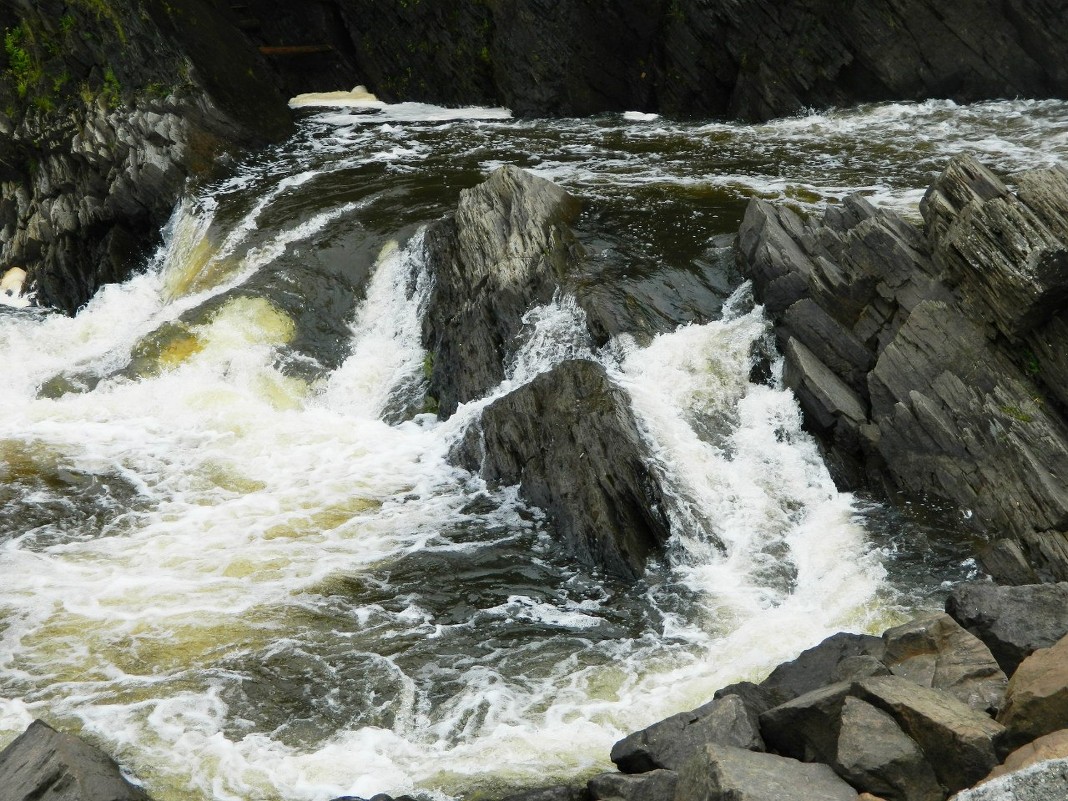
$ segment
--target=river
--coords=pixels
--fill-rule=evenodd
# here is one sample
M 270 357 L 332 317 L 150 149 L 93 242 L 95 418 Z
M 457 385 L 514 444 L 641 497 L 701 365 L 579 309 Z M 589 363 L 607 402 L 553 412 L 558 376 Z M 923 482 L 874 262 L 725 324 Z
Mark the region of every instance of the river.
M 949 585 L 976 574 L 964 510 L 940 509 L 913 499 L 891 506 L 837 491 L 771 358 L 770 378 L 754 383 L 753 364 L 772 347 L 768 324 L 732 265 L 730 242 L 750 197 L 770 198 L 812 213 L 854 191 L 915 218 L 921 193 L 954 152 L 971 151 L 1002 173 L 1057 163 L 1068 157 L 1068 103 L 1013 101 L 964 106 L 943 102 L 877 105 L 762 123 L 675 122 L 640 114 L 548 121 L 513 120 L 503 109 L 448 110 L 414 104 L 305 111 L 291 141 L 235 165 L 228 178 L 191 188 L 170 219 L 163 247 L 135 278 L 104 288 L 76 318 L 0 306 L 3 420 L 0 435 L 0 746 L 37 716 L 97 741 L 140 778 L 158 801 L 322 801 L 345 794 L 412 793 L 434 799 L 496 794 L 609 769 L 608 751 L 623 734 L 701 702 L 730 681 L 753 679 L 837 630 L 878 632 L 920 610 L 938 608 Z M 558 182 L 584 200 L 578 234 L 588 253 L 585 281 L 640 323 L 600 348 L 588 341 L 577 304 L 565 296 L 529 313 L 521 349 L 496 397 L 567 357 L 596 358 L 630 395 L 641 430 L 673 487 L 675 522 L 670 553 L 635 586 L 577 567 L 555 547 L 539 512 L 446 462 L 447 451 L 487 401 L 468 403 L 446 423 L 423 411 L 425 357 L 418 337 L 427 284 L 419 232 L 455 206 L 459 192 L 508 162 Z

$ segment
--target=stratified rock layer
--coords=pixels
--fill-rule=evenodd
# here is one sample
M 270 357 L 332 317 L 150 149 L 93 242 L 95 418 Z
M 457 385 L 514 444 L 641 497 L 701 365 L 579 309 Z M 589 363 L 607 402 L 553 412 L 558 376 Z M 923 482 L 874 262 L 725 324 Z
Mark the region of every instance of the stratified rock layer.
M 926 224 L 921 228 L 856 196 L 828 209 L 822 219 L 802 219 L 788 209 L 753 200 L 739 232 L 739 260 L 773 319 L 786 361 L 785 378 L 801 402 L 809 427 L 823 440 L 835 478 L 848 487 L 871 481 L 945 499 L 967 511 L 997 542 L 983 555 L 986 569 L 1009 584 L 1068 578 L 1068 423 L 1064 413 L 1068 380 L 1068 315 L 1063 306 L 1068 280 L 1068 171 L 1058 168 L 1016 175 L 1016 193 L 970 156 L 956 158 L 928 191 L 921 208 Z

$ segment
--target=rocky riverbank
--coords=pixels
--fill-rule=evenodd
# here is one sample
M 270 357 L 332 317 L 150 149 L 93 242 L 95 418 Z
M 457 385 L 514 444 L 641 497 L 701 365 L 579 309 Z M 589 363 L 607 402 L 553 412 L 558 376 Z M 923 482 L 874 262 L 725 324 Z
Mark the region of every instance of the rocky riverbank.
M 1051 799 L 1065 787 L 1063 767 L 1068 752 L 1068 583 L 1007 587 L 980 582 L 958 586 L 945 605 L 950 614 L 935 614 L 889 629 L 880 636 L 839 633 L 776 668 L 760 683 L 745 682 L 721 688 L 707 704 L 660 721 L 619 741 L 610 754 L 619 771 L 597 775 L 584 784 L 547 787 L 508 797 L 507 801 L 717 801 L 740 798 L 754 800 L 930 801 L 983 799 L 1009 788 L 1017 799 Z M 57 732 L 38 720 L 0 755 L 0 799 L 57 798 L 85 801 L 138 801 L 148 797 L 124 778 L 112 760 L 82 740 Z

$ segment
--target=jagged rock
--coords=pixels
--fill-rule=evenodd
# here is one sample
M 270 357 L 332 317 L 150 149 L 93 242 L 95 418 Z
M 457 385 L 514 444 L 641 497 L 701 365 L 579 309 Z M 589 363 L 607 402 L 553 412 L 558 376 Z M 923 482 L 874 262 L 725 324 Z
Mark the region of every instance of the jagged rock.
M 948 615 L 939 614 L 911 621 L 883 632 L 885 650 L 882 661 L 893 673 L 923 686 L 944 690 L 977 711 L 988 712 L 998 709 L 1004 696 L 1007 679 L 987 647 L 974 635 L 968 632 Z
M 952 801 L 1063 801 L 1068 783 L 1068 759 L 1058 759 L 1043 762 L 997 778 L 953 796 Z
M 873 656 L 880 659 L 885 645 L 880 638 L 869 635 L 845 633 L 836 633 L 817 645 L 801 653 L 796 659 L 779 665 L 759 686 L 766 691 L 778 692 L 789 698 L 797 697 L 830 684 L 839 665 L 846 659 L 857 656 Z
M 596 776 L 588 782 L 588 792 L 593 799 L 623 799 L 623 801 L 661 801 L 674 798 L 678 779 L 678 774 L 670 770 L 651 770 L 651 771 L 633 775 L 618 773 L 607 773 Z
M 872 676 L 881 676 L 892 675 L 891 671 L 884 662 L 874 656 L 866 655 L 847 657 L 838 664 L 831 677 L 832 683 L 857 680 Z
M 623 773 L 640 773 L 661 768 L 678 770 L 705 744 L 712 742 L 753 750 L 763 750 L 764 746 L 761 736 L 757 717 L 739 695 L 727 695 L 691 711 L 677 714 L 630 735 L 615 744 L 611 752 L 611 759 Z
M 517 168 L 508 166 L 496 170 L 483 184 L 461 192 L 455 215 L 430 226 L 426 235 L 429 269 L 435 282 L 423 322 L 423 340 L 432 360 L 429 393 L 438 400 L 439 414 L 449 417 L 459 404 L 482 396 L 503 379 L 507 358 L 515 351 L 515 338 L 522 328 L 522 317 L 532 305 L 549 302 L 566 275 L 578 249 L 569 226 L 579 212 L 579 202 L 560 187 Z
M 591 361 L 571 360 L 560 364 L 485 408 L 480 422 L 471 428 L 454 458 L 470 470 L 479 472 L 492 485 L 519 485 L 522 496 L 547 512 L 555 533 L 584 564 L 602 567 L 617 576 L 635 578 L 643 572 L 647 558 L 658 553 L 671 533 L 659 477 L 650 468 L 651 458 L 639 435 L 626 393 L 612 384 L 602 366 Z
M 1068 727 L 1068 637 L 1064 637 L 1051 647 L 1039 649 L 1023 660 L 1010 679 L 1003 707 L 996 720 L 1007 728 L 1003 741 L 1005 747 L 1015 747 L 1039 737 Z
M 38 719 L 0 754 L 0 797 L 6 801 L 35 801 L 42 798 L 51 801 L 150 801 L 149 796 L 124 778 L 117 764 L 107 755 L 77 737 L 57 731 Z
M 956 586 L 946 600 L 946 610 L 955 620 L 985 643 L 1006 674 L 1013 674 L 1022 661 L 1037 649 L 1050 647 L 1068 633 L 1068 583 L 1042 584 L 1023 586 L 1001 586 L 988 582 L 973 582 Z
M 769 748 L 775 752 L 808 762 L 832 763 L 836 752 L 839 723 L 844 702 L 850 691 L 852 684 L 841 682 L 807 692 L 792 700 L 764 712 L 760 717 L 761 732 Z
M 857 792 L 842 780 L 826 765 L 802 763 L 789 758 L 710 743 L 692 757 L 680 772 L 674 801 L 855 801 Z
M 850 694 L 889 714 L 906 734 L 918 744 L 941 784 L 952 793 L 970 786 L 988 773 L 998 762 L 993 741 L 1003 733 L 1003 727 L 983 714 L 976 712 L 947 693 L 922 687 L 898 676 L 864 678 L 851 686 Z
M 1029 172 L 1013 194 L 1001 179 L 969 157 L 957 157 L 934 183 L 923 201 L 923 229 L 855 197 L 827 210 L 821 219 L 802 219 L 792 211 L 752 200 L 739 231 L 738 255 L 742 271 L 753 279 L 755 293 L 774 318 L 788 385 L 795 389 L 810 428 L 822 441 L 835 479 L 844 487 L 885 486 L 949 500 L 1002 539 L 983 552 L 984 566 L 999 579 L 1016 583 L 1068 579 L 1068 486 L 1060 477 L 1068 474 L 1068 422 L 1063 413 L 1068 374 L 1068 319 L 1062 309 L 1068 290 L 1068 172 L 1060 168 Z
M 983 781 L 989 781 L 1026 768 L 1041 762 L 1057 759 L 1068 759 L 1068 729 L 1062 729 L 1038 738 L 1032 742 L 1025 744 L 1008 755 L 1002 763 L 996 767 Z

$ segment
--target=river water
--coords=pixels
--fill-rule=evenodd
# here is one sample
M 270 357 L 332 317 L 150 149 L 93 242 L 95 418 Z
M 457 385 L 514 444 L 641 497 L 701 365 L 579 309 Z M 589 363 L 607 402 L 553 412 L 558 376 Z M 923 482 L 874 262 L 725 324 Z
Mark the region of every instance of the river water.
M 891 507 L 837 492 L 800 420 L 794 398 L 773 379 L 751 383 L 753 363 L 770 348 L 769 326 L 732 266 L 729 244 L 750 196 L 777 199 L 811 213 L 855 190 L 913 217 L 922 191 L 954 152 L 972 151 L 1003 172 L 1056 163 L 1068 156 L 1068 103 L 1005 102 L 962 107 L 947 103 L 881 105 L 753 125 L 669 121 L 631 113 L 584 120 L 518 121 L 497 109 L 446 110 L 412 104 L 306 112 L 292 141 L 236 165 L 230 178 L 192 189 L 172 215 L 164 246 L 140 275 L 104 290 L 76 318 L 0 307 L 3 419 L 0 435 L 0 746 L 37 716 L 87 736 L 120 759 L 159 800 L 325 801 L 341 794 L 414 793 L 438 799 L 495 793 L 609 769 L 609 747 L 624 733 L 706 700 L 722 684 L 755 678 L 836 630 L 879 631 L 918 610 L 938 608 L 948 586 L 976 572 L 956 511 L 908 501 Z M 598 359 L 630 394 L 639 423 L 673 489 L 675 527 L 670 553 L 633 587 L 576 566 L 554 546 L 539 512 L 447 463 L 445 454 L 486 401 L 471 402 L 445 423 L 421 412 L 425 357 L 418 338 L 426 287 L 420 231 L 455 206 L 458 193 L 508 162 L 565 185 L 586 203 L 578 233 L 588 251 L 588 284 L 640 323 L 600 348 L 587 340 L 580 310 L 568 296 L 530 312 L 521 350 L 495 397 L 569 356 Z

